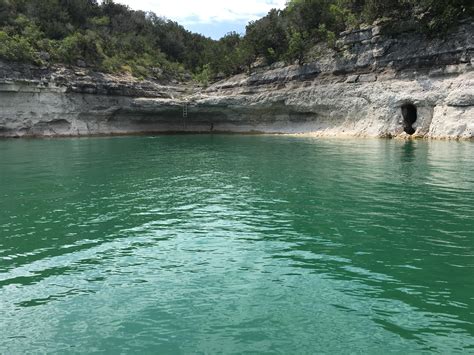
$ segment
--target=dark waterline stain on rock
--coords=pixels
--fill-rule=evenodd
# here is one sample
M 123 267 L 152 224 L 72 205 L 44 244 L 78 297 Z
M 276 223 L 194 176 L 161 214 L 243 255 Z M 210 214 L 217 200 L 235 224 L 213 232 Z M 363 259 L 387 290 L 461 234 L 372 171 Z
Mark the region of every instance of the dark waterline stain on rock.
M 413 126 L 413 125 L 417 120 L 418 117 L 417 108 L 414 104 L 405 104 L 400 108 L 402 109 L 403 121 L 404 130 L 407 134 L 412 135 L 416 132 L 416 130 Z

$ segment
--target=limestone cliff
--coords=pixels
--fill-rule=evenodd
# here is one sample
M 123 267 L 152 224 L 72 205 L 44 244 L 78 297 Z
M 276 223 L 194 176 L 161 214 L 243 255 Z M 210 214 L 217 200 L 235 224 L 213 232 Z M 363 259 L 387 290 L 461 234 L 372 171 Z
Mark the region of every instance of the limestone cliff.
M 256 68 L 250 75 L 242 74 L 214 84 L 206 89 L 180 84 L 169 85 L 91 72 L 83 69 L 41 68 L 0 63 L 0 137 L 22 136 L 89 135 L 178 131 L 218 131 L 284 133 L 303 133 L 316 135 L 407 136 L 434 138 L 474 138 L 474 20 L 462 22 L 455 30 L 440 38 L 433 38 L 404 29 L 402 24 L 380 24 L 356 31 L 342 33 L 334 49 L 321 48 L 319 57 L 307 64 L 287 66 L 277 63 L 270 67 Z

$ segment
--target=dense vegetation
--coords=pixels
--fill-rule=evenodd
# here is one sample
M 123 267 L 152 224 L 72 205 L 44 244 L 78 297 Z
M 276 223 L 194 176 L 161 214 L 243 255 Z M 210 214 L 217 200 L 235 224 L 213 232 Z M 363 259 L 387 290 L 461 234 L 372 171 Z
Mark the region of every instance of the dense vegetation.
M 382 18 L 406 21 L 416 25 L 416 29 L 436 33 L 444 31 L 462 16 L 468 16 L 474 14 L 474 1 L 470 0 L 290 0 L 284 10 L 272 10 L 263 18 L 248 25 L 244 36 L 232 32 L 218 41 L 187 31 L 180 25 L 149 12 L 135 11 L 109 0 L 99 2 L 95 0 L 0 0 L 0 58 L 12 61 L 29 62 L 38 64 L 57 63 L 76 65 L 85 65 L 107 72 L 129 72 L 138 77 L 168 78 L 181 76 L 188 72 L 193 73 L 196 80 L 205 82 L 218 75 L 229 75 L 245 70 L 259 57 L 270 63 L 282 60 L 288 62 L 303 61 L 308 48 L 321 40 L 333 46 L 337 32 Z
M 365 23 L 370 24 L 377 20 L 384 19 L 410 27 L 416 31 L 422 31 L 432 34 L 442 34 L 461 18 L 474 14 L 474 1 L 470 0 L 291 0 L 284 11 L 272 10 L 267 16 L 260 20 L 249 24 L 244 40 L 250 43 L 253 53 L 264 57 L 269 62 L 280 60 L 292 61 L 297 59 L 301 62 L 308 47 L 320 41 L 324 41 L 331 46 L 335 45 L 336 34 L 346 29 L 355 28 Z

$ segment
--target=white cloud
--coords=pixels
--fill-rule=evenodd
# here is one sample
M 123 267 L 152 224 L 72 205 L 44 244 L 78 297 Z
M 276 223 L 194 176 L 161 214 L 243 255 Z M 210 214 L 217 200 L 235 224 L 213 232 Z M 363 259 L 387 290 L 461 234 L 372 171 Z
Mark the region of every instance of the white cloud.
M 152 11 L 159 15 L 178 22 L 184 25 L 197 24 L 208 24 L 226 22 L 240 22 L 254 20 L 264 16 L 271 8 L 283 8 L 287 0 L 116 0 L 116 2 L 127 5 L 136 10 Z

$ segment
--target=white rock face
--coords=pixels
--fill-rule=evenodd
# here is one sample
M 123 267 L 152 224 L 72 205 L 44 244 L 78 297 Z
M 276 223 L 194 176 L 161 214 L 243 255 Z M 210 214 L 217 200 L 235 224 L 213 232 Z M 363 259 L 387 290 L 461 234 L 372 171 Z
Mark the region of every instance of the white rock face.
M 0 119 L 0 136 L 36 136 L 117 134 L 174 131 L 221 131 L 281 133 L 305 133 L 317 135 L 390 136 L 404 136 L 401 106 L 412 102 L 417 108 L 417 119 L 413 126 L 417 130 L 413 137 L 442 138 L 474 138 L 474 70 L 459 75 L 433 78 L 422 76 L 411 79 L 393 79 L 373 82 L 313 83 L 290 82 L 280 85 L 264 85 L 253 87 L 239 86 L 207 92 L 177 99 L 143 98 L 73 93 L 68 94 L 57 90 L 45 89 L 38 90 L 35 86 L 23 86 L 19 89 L 17 83 L 10 88 L 4 84 L 0 89 L 1 106 Z M 188 116 L 183 118 L 184 98 L 188 103 Z
M 260 87 L 249 96 L 246 92 L 246 88 L 220 90 L 219 96 L 213 95 L 196 100 L 196 105 L 203 107 L 226 107 L 231 114 L 226 115 L 224 126 L 229 128 L 231 121 L 238 128 L 238 122 L 251 123 L 252 130 L 279 133 L 309 133 L 317 135 L 393 136 L 405 135 L 403 128 L 402 104 L 411 103 L 417 107 L 417 119 L 413 126 L 416 130 L 414 137 L 449 138 L 474 138 L 474 108 L 472 90 L 474 86 L 474 70 L 456 76 L 433 78 L 422 76 L 411 79 L 395 79 L 373 82 L 314 84 L 309 86 L 287 83 L 284 88 Z

